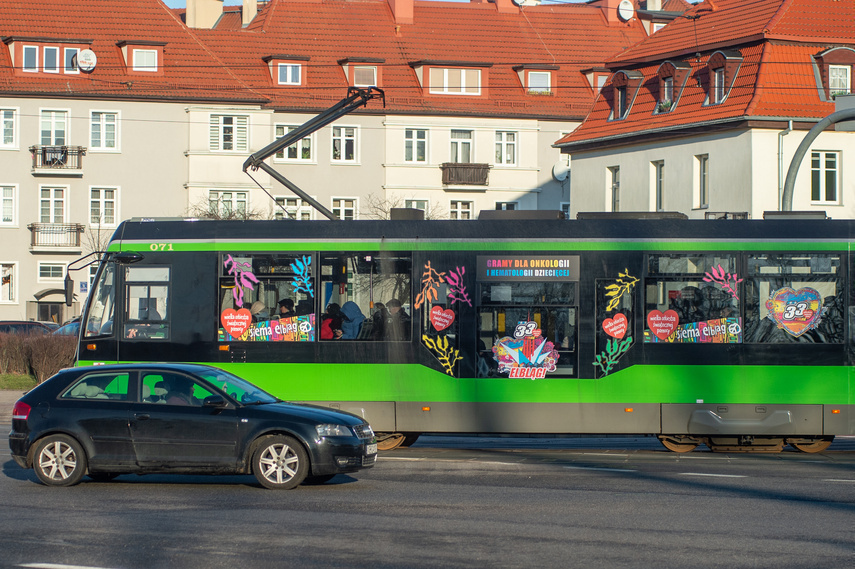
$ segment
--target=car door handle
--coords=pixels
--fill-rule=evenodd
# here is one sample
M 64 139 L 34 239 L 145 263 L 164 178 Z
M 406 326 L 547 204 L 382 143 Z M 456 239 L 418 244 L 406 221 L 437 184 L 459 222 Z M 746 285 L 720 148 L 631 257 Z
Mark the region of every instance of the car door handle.
M 135 418 L 138 420 L 147 420 L 151 418 L 150 414 L 145 413 L 141 413 L 139 414 L 135 414 Z

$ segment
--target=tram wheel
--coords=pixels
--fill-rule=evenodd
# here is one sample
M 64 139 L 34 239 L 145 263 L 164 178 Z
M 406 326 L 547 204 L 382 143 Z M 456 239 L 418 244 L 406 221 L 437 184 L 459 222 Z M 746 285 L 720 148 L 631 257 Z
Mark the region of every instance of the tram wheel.
M 404 439 L 399 446 L 402 448 L 406 448 L 412 446 L 418 439 L 421 433 L 406 433 Z
M 377 433 L 377 444 L 378 450 L 383 451 L 392 450 L 399 447 L 404 443 L 406 436 L 401 433 Z
M 691 437 L 678 435 L 659 435 L 658 438 L 664 447 L 673 452 L 680 453 L 690 452 L 699 446 L 700 442 L 699 440 Z
M 799 451 L 807 453 L 815 453 L 825 451 L 832 443 L 835 436 L 825 436 L 825 437 L 790 439 L 785 440 L 788 444 Z

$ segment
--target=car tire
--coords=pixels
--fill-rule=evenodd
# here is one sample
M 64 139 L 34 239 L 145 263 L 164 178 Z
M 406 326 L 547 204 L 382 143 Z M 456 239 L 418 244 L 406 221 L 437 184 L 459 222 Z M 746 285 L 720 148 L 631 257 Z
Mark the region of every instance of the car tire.
M 81 445 L 74 439 L 66 435 L 57 434 L 45 437 L 38 442 L 34 455 L 33 467 L 38 478 L 43 484 L 50 486 L 70 486 L 80 482 L 87 470 L 87 458 Z
M 253 472 L 260 485 L 270 489 L 291 489 L 301 484 L 308 474 L 309 470 L 309 463 L 308 456 L 302 445 L 293 437 L 282 435 L 275 435 L 263 438 L 254 453 L 252 461 Z

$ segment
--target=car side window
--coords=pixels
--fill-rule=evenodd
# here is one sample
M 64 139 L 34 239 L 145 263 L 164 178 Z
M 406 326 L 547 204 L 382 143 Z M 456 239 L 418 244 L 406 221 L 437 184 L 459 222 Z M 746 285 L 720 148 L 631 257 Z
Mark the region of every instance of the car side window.
M 202 406 L 205 398 L 214 394 L 206 388 L 184 375 L 155 372 L 142 374 L 141 387 L 141 401 L 149 403 L 184 406 Z
M 94 373 L 83 376 L 61 395 L 61 399 L 93 399 L 126 401 L 128 397 L 128 391 L 129 377 L 128 373 Z

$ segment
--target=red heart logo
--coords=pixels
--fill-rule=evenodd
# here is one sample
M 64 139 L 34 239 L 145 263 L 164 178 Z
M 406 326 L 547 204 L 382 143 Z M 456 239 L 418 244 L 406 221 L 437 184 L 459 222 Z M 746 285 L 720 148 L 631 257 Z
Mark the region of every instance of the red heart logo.
M 250 310 L 243 308 L 236 310 L 230 308 L 225 310 L 221 315 L 221 322 L 226 332 L 233 338 L 238 338 L 244 334 L 250 326 L 252 318 Z
M 604 331 L 610 336 L 618 339 L 622 339 L 626 333 L 628 325 L 626 316 L 622 313 L 617 313 L 614 318 L 608 318 L 603 321 L 602 326 Z
M 654 310 L 648 313 L 647 318 L 647 323 L 650 330 L 653 334 L 661 340 L 666 340 L 671 333 L 676 329 L 679 322 L 679 317 L 676 311 L 670 309 L 664 312 L 658 310 Z
M 430 320 L 432 324 L 437 331 L 441 331 L 449 327 L 453 322 L 455 318 L 455 314 L 453 310 L 449 309 L 445 309 L 441 306 L 434 306 L 431 311 L 430 316 Z

